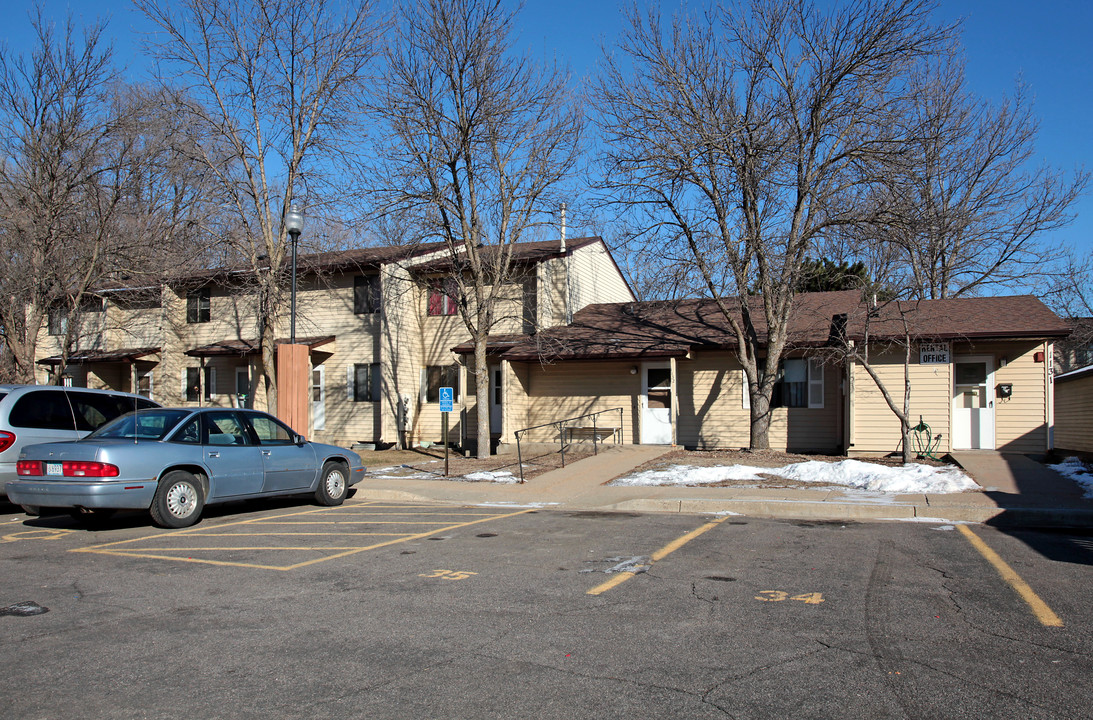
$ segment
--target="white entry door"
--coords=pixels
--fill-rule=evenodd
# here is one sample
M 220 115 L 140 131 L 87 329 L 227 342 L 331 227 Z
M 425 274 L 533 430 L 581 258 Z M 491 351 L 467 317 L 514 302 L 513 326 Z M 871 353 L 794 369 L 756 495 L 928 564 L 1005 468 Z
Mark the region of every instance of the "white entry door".
M 316 431 L 325 429 L 325 368 L 322 364 L 312 369 L 311 378 L 311 399 L 312 421 L 312 429 Z
M 490 385 L 490 430 L 491 434 L 500 434 L 502 431 L 502 406 L 503 392 L 502 373 L 500 365 L 491 365 L 489 369 Z
M 954 364 L 952 435 L 953 449 L 995 449 L 993 386 L 993 358 L 989 356 L 955 356 Z
M 673 439 L 672 426 L 672 400 L 671 371 L 669 363 L 647 363 L 642 366 L 641 425 L 641 444 L 671 444 Z

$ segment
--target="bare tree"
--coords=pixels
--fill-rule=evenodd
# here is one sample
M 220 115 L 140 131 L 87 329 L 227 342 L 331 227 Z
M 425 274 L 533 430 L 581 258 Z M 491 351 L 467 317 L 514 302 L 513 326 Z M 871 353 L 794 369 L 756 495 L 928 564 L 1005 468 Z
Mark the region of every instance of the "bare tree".
M 871 244 L 887 245 L 896 251 L 896 266 L 890 269 L 905 276 L 913 297 L 940 298 L 981 294 L 987 290 L 1029 285 L 1030 278 L 1061 272 L 1062 250 L 1045 241 L 1045 235 L 1070 223 L 1073 205 L 1088 185 L 1089 173 L 1079 170 L 1071 176 L 1046 166 L 1032 167 L 1038 126 L 1025 88 L 1019 84 L 1013 97 L 993 105 L 974 96 L 967 88 L 962 60 L 952 49 L 920 65 L 909 81 L 911 103 L 898 120 L 906 126 L 905 134 L 914 141 L 902 153 L 891 157 L 870 201 L 877 208 L 880 225 L 865 229 Z
M 449 291 L 457 301 L 459 313 L 473 341 L 478 419 L 476 433 L 479 457 L 488 457 L 490 446 L 487 339 L 499 321 L 507 286 L 515 282 L 513 248 L 535 226 L 548 221 L 560 198 L 555 194 L 575 166 L 583 124 L 573 102 L 568 74 L 553 66 L 540 64 L 512 49 L 514 15 L 499 0 L 428 0 L 401 4 L 399 29 L 387 59 L 386 91 L 377 110 L 390 128 L 389 141 L 383 149 L 382 206 L 411 214 L 425 239 L 444 241 L 451 268 Z
M 284 269 L 287 258 L 284 216 L 295 194 L 306 194 L 308 214 L 331 213 L 354 176 L 347 172 L 359 137 L 361 100 L 366 94 L 368 65 L 376 53 L 376 38 L 382 27 L 369 0 L 336 3 L 332 0 L 185 0 L 169 3 L 159 0 L 136 0 L 136 5 L 163 33 L 153 37 L 152 46 L 160 79 L 186 99 L 189 131 L 204 141 L 196 147 L 198 159 L 216 181 L 215 199 L 221 208 L 221 227 L 211 227 L 253 271 L 251 277 L 257 285 L 255 332 L 261 346 L 264 385 L 270 409 L 276 409 L 275 350 L 277 319 L 284 306 Z
M 164 264 L 180 262 L 172 250 L 199 191 L 174 162 L 171 146 L 162 142 L 168 127 L 159 102 L 153 102 L 146 91 L 117 81 L 111 63 L 111 50 L 102 43 L 103 24 L 92 25 L 79 36 L 70 19 L 59 34 L 38 12 L 32 19 L 39 44 L 28 57 L 0 54 L 0 112 L 9 131 L 3 138 L 4 163 L 0 167 L 0 252 L 4 264 L 0 276 L 0 325 L 15 381 L 33 382 L 35 357 L 43 324 L 59 339 L 62 361 L 88 336 L 103 332 L 83 311 L 103 305 L 101 297 L 90 296 L 101 285 L 127 281 L 138 275 L 157 277 Z
M 756 0 L 663 23 L 657 11 L 630 13 L 631 25 L 595 88 L 606 138 L 603 174 L 607 201 L 621 206 L 642 229 L 649 248 L 692 259 L 708 295 L 714 298 L 737 338 L 735 350 L 750 384 L 752 449 L 768 449 L 771 396 L 777 379 L 802 262 L 823 235 L 863 219 L 859 199 L 872 179 L 863 169 L 900 150 L 904 140 L 895 121 L 907 86 L 901 81 L 915 60 L 935 50 L 944 33 L 928 24 L 929 3 L 923 0 L 862 0 L 824 12 L 804 0 Z M 746 298 L 754 293 L 762 298 L 762 317 L 754 317 Z

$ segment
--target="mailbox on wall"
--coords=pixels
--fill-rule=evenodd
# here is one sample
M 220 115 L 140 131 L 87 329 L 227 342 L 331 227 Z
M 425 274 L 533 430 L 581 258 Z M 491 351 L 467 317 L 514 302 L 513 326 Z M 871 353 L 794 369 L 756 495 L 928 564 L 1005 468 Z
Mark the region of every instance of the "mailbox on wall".
M 1012 395 L 1012 383 L 1003 383 L 996 386 L 997 397 L 1002 398 L 1010 398 Z

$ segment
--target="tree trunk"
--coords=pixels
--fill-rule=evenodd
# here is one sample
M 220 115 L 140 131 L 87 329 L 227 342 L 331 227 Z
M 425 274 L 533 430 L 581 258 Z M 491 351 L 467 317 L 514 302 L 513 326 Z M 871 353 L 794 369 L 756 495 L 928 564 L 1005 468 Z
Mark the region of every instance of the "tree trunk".
M 487 336 L 483 333 L 474 338 L 475 376 L 476 382 L 477 426 L 477 457 L 481 459 L 489 459 L 491 448 L 490 415 L 490 391 L 489 370 L 487 354 Z

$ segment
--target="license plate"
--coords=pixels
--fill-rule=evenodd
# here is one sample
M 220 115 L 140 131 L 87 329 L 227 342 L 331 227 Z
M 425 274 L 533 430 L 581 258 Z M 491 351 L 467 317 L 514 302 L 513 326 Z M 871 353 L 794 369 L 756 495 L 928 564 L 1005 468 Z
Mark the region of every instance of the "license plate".
M 51 476 L 63 476 L 63 468 L 62 463 L 46 463 L 46 475 Z

